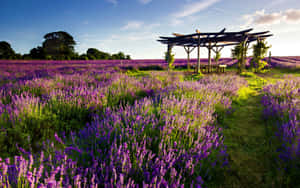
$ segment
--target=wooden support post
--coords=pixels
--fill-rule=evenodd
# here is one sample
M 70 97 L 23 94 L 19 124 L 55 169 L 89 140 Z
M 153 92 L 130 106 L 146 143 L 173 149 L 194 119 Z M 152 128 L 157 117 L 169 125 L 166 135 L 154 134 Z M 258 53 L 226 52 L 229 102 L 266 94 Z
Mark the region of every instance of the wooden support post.
M 197 73 L 200 73 L 200 45 L 198 46 L 197 57 Z
M 197 73 L 200 73 L 200 35 L 198 35 L 198 50 L 197 57 L 198 55 L 197 59 L 198 57 L 197 64 Z
M 190 68 L 190 54 L 191 50 L 190 52 L 190 47 L 188 47 L 184 46 L 184 48 L 187 54 L 187 69 L 189 72 Z
M 245 62 L 246 60 L 247 46 L 248 48 L 247 43 L 248 38 L 245 38 L 242 42 L 241 40 L 242 48 L 241 57 L 241 61 L 239 63 L 239 68 L 238 73 L 241 73 L 245 67 Z
M 187 69 L 189 72 L 190 68 L 190 51 L 188 51 L 187 54 Z
M 169 56 L 167 55 L 171 55 L 171 53 L 173 45 L 172 44 L 168 44 L 167 53 L 166 55 Z M 170 66 L 169 68 L 169 62 L 167 62 L 168 64 L 168 72 L 169 70 Z
M 168 46 L 167 53 L 170 54 L 173 46 L 170 44 L 168 44 Z
M 209 42 L 208 53 L 208 64 L 209 68 L 208 66 L 208 72 L 211 72 L 211 42 Z

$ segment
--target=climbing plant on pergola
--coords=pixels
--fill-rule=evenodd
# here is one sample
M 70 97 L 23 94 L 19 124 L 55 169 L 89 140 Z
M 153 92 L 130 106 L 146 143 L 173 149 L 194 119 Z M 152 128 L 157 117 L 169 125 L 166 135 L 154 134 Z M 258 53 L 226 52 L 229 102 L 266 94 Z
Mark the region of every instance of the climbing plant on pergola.
M 250 43 L 259 39 L 264 39 L 273 35 L 268 33 L 269 31 L 258 32 L 254 33 L 250 33 L 253 29 L 249 29 L 237 32 L 225 32 L 225 27 L 222 31 L 218 32 L 208 32 L 202 33 L 197 30 L 196 29 L 196 33 L 186 35 L 175 33 L 173 33 L 174 37 L 166 37 L 160 36 L 159 42 L 163 43 L 168 45 L 168 54 L 174 46 L 183 46 L 187 54 L 187 60 L 189 66 L 190 58 L 190 53 L 197 47 L 197 72 L 200 73 L 200 48 L 205 46 L 208 50 L 208 71 L 212 70 L 211 69 L 211 50 L 217 53 L 221 51 L 225 46 L 229 46 L 241 44 L 248 47 Z M 244 63 L 247 54 L 243 54 L 242 56 L 244 60 L 243 61 Z

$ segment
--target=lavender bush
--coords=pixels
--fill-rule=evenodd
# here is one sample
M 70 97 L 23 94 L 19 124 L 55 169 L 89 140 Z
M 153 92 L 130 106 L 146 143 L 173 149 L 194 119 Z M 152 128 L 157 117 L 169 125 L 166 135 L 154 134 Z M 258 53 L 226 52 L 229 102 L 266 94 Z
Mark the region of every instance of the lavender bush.
M 67 65 L 58 63 L 47 67 L 41 63 L 36 62 L 35 67 L 31 69 L 24 65 L 26 73 L 18 73 L 19 67 L 14 64 L 1 71 L 6 71 L 0 90 L 0 114 L 1 130 L 0 145 L 2 158 L 0 162 L 0 187 L 185 187 L 189 186 L 198 187 L 204 186 L 215 177 L 218 172 L 227 166 L 227 160 L 226 147 L 223 143 L 222 129 L 216 125 L 216 106 L 229 109 L 231 105 L 231 99 L 237 94 L 238 88 L 247 84 L 244 80 L 236 76 L 209 76 L 198 81 L 184 81 L 183 75 L 175 73 L 157 72 L 151 73 L 147 76 L 137 78 L 118 73 L 108 65 L 105 70 L 101 70 L 105 65 L 92 64 L 88 69 L 82 63 Z M 16 73 L 12 71 L 12 67 L 17 69 Z
M 290 77 L 282 81 L 275 84 L 268 85 L 264 89 L 264 96 L 262 102 L 265 108 L 264 113 L 265 118 L 273 125 L 271 129 L 276 133 L 274 133 L 275 139 L 274 144 L 277 145 L 277 160 L 279 168 L 284 170 L 294 178 L 299 177 L 300 161 L 300 105 L 300 79 L 297 77 Z

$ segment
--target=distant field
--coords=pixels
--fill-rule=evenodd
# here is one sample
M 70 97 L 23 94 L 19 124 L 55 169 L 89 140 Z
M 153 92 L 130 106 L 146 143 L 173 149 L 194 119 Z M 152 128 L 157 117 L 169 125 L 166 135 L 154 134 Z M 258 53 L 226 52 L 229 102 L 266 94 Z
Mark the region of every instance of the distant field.
M 59 67 L 66 63 L 69 65 L 75 66 L 79 66 L 83 64 L 87 64 L 93 67 L 110 69 L 114 67 L 120 67 L 120 68 L 129 66 L 134 67 L 140 67 L 159 66 L 163 68 L 167 67 L 165 60 L 161 59 L 138 59 L 134 60 L 77 60 L 65 61 L 43 60 L 0 60 L 0 67 L 2 63 L 16 63 L 19 65 L 24 63 L 27 64 L 38 65 L 49 64 L 54 65 Z M 269 67 L 286 68 L 300 68 L 300 56 L 272 56 L 270 63 L 268 58 L 264 59 L 269 62 Z M 217 64 L 224 64 L 230 67 L 236 64 L 238 60 L 234 60 L 231 58 L 221 58 Z M 182 67 L 186 66 L 187 59 L 175 59 L 175 66 Z M 201 58 L 201 64 L 208 64 L 208 59 L 206 58 Z M 190 59 L 191 66 L 197 64 L 197 59 Z M 246 63 L 246 67 L 250 66 L 251 57 L 248 57 Z M 211 64 L 216 64 L 213 59 Z

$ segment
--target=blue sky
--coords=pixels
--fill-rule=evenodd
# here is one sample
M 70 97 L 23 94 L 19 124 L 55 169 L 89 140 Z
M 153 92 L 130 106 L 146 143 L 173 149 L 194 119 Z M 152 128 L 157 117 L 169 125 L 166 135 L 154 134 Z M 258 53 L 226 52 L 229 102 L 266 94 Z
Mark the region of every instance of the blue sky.
M 186 34 L 194 33 L 197 28 L 201 32 L 212 32 L 219 31 L 225 28 L 229 31 L 238 31 L 247 28 L 254 28 L 255 31 L 269 30 L 275 35 L 267 40 L 272 46 L 272 55 L 300 55 L 300 0 L 253 0 L 249 1 L 241 0 L 50 0 L 0 0 L 0 41 L 8 41 L 17 53 L 27 53 L 33 48 L 42 44 L 44 35 L 50 32 L 62 30 L 71 34 L 77 42 L 75 50 L 80 53 L 84 53 L 90 47 L 111 53 L 122 51 L 136 59 L 162 58 L 167 47 L 156 41 L 159 36 L 170 36 L 173 32 Z M 183 47 L 174 47 L 175 58 L 186 58 Z M 229 57 L 231 46 L 222 51 L 222 56 Z M 201 52 L 201 57 L 207 57 L 207 51 L 203 48 Z M 191 55 L 196 58 L 196 50 Z

